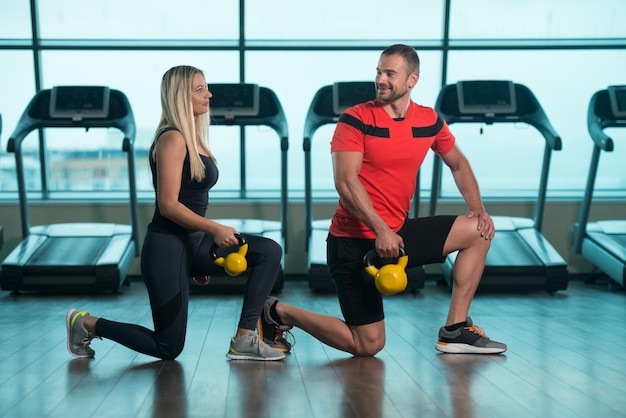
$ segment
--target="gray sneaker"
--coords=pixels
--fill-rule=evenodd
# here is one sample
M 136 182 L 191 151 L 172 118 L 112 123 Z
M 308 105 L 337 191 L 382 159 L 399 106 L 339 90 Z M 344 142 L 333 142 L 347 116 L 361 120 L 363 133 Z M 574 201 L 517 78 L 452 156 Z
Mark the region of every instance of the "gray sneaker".
M 235 360 L 246 360 L 269 361 L 281 360 L 285 358 L 285 354 L 272 348 L 267 344 L 262 341 L 256 333 L 250 332 L 249 334 L 237 338 L 233 337 L 231 339 L 229 351 L 226 355 L 229 358 Z
M 79 312 L 74 309 L 70 309 L 66 314 L 67 346 L 68 350 L 74 357 L 81 358 L 91 358 L 95 356 L 95 351 L 90 346 L 91 340 L 94 338 L 99 338 L 87 331 L 84 326 L 83 320 L 87 313 L 83 311 Z
M 468 354 L 492 354 L 501 353 L 507 350 L 507 346 L 502 343 L 490 340 L 481 327 L 474 325 L 470 317 L 467 317 L 467 326 L 453 331 L 448 331 L 442 326 L 439 331 L 439 338 L 435 348 L 440 351 L 445 353 Z

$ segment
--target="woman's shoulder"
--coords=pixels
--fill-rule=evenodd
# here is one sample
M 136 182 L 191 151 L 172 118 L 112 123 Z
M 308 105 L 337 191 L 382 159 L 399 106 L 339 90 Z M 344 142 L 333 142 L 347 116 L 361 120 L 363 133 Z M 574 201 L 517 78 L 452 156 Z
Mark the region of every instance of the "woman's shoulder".
M 161 139 L 162 138 L 173 138 L 177 137 L 183 139 L 184 139 L 182 133 L 177 129 L 173 127 L 165 127 L 160 129 L 157 133 L 156 138 L 157 141 Z
M 177 129 L 170 128 L 159 133 L 154 142 L 153 146 L 156 150 L 156 152 L 164 151 L 166 155 L 186 155 L 187 151 L 187 148 L 185 140 L 182 134 Z
M 161 145 L 166 143 L 172 145 L 177 145 L 186 147 L 184 138 L 181 132 L 174 128 L 165 128 L 160 131 L 156 137 L 155 142 L 156 144 Z

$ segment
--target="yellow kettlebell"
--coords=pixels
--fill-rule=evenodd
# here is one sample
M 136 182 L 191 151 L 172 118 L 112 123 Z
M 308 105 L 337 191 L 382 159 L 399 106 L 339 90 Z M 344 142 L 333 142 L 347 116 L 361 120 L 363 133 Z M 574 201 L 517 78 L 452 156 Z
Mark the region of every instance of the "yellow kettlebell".
M 229 254 L 224 257 L 217 257 L 217 250 L 218 246 L 214 244 L 211 251 L 211 256 L 215 264 L 224 268 L 227 274 L 231 276 L 236 276 L 247 270 L 247 261 L 245 257 L 248 249 L 248 245 L 244 237 L 240 234 L 236 234 L 240 246 L 238 250 Z
M 406 289 L 408 281 L 405 269 L 408 262 L 408 257 L 404 249 L 400 246 L 400 256 L 396 264 L 386 264 L 379 269 L 372 264 L 372 260 L 377 254 L 375 250 L 369 251 L 364 258 L 364 268 L 367 273 L 374 278 L 376 288 L 382 295 L 386 296 L 400 293 Z

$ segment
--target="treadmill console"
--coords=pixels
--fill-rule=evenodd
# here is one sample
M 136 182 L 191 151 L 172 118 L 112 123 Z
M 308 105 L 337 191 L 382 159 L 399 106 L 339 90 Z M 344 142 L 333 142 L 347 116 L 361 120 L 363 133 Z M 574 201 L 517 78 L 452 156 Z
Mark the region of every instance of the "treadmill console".
M 109 113 L 109 88 L 105 86 L 57 86 L 52 88 L 51 93 L 49 113 L 51 118 L 80 120 L 84 118 L 107 118 Z
M 224 117 L 228 119 L 231 118 L 245 116 L 258 116 L 259 112 L 260 90 L 257 84 L 234 83 L 230 84 L 211 84 L 208 87 L 212 95 L 210 107 L 212 116 Z
M 510 81 L 496 80 L 480 80 L 476 81 L 461 81 L 457 83 L 457 94 L 459 110 L 461 114 L 512 114 L 517 111 L 515 91 L 514 83 Z
M 608 87 L 608 91 L 611 108 L 614 117 L 618 119 L 626 119 L 626 85 L 614 85 Z
M 357 104 L 369 101 L 376 98 L 375 84 L 370 81 L 365 82 L 335 82 L 333 85 L 332 97 L 333 95 L 333 111 L 335 115 L 340 115 L 348 108 Z

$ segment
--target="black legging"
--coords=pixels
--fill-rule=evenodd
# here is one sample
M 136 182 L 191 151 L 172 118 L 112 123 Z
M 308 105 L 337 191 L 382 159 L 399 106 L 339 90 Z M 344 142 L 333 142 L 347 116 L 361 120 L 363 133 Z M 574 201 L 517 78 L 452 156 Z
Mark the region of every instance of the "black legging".
M 96 323 L 96 335 L 115 341 L 138 352 L 163 359 L 174 359 L 180 354 L 184 346 L 186 333 L 189 295 L 189 277 L 204 275 L 219 272 L 221 268 L 212 261 L 210 254 L 214 242 L 212 236 L 201 232 L 196 232 L 186 235 L 175 235 L 148 231 L 144 241 L 141 257 L 141 272 L 148 291 L 154 324 L 154 331 L 135 324 L 115 322 L 101 318 Z M 243 234 L 249 246 L 246 258 L 250 272 L 245 288 L 243 304 L 238 326 L 245 329 L 255 329 L 264 303 L 272 290 L 279 271 L 282 254 L 282 249 L 274 240 L 258 236 Z

